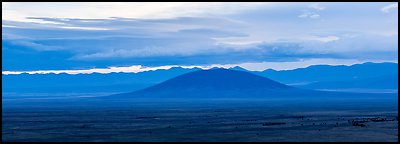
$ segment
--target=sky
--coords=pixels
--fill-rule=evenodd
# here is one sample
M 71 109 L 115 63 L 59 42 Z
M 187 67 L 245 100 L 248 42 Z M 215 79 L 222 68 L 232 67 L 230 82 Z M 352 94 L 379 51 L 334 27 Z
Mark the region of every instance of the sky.
M 117 72 L 138 72 L 159 69 L 167 69 L 174 66 L 210 68 L 215 66 L 220 67 L 240 66 L 250 70 L 263 70 L 271 68 L 278 70 L 292 69 L 320 64 L 339 65 L 348 65 L 366 62 L 398 62 L 398 2 L 330 3 L 325 2 L 317 3 L 276 3 L 262 2 L 240 3 L 200 2 L 190 3 L 180 2 L 158 3 L 133 3 L 71 3 L 48 3 L 44 2 L 24 3 L 2 2 L 2 74 L 18 74 L 22 72 L 37 73 L 55 73 L 66 72 L 72 74 L 98 72 L 102 73 Z

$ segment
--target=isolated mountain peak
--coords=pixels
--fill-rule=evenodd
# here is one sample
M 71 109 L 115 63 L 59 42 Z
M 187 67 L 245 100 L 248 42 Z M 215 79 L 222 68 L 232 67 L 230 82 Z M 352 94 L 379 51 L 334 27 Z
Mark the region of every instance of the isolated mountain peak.
M 121 94 L 115 97 L 123 96 L 124 98 L 128 98 L 137 96 L 150 98 L 151 97 L 163 97 L 167 98 L 188 97 L 186 98 L 195 97 L 212 97 L 216 98 L 221 97 L 242 97 L 265 96 L 277 96 L 276 92 L 284 92 L 286 93 L 292 90 L 297 90 L 295 88 L 279 83 L 270 79 L 253 74 L 248 72 L 232 70 L 223 68 L 214 68 L 216 69 L 201 70 L 187 73 L 173 78 L 156 85 L 131 93 Z

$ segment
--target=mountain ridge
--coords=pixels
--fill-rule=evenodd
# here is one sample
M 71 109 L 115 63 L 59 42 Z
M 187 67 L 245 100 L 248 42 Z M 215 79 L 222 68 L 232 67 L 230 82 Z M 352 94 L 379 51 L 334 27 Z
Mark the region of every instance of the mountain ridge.
M 144 72 L 134 73 L 119 73 L 115 72 L 107 74 L 96 73 L 90 74 L 32 74 L 10 75 L 2 75 L 2 86 L 3 92 L 86 92 L 106 92 L 111 90 L 104 89 L 104 87 L 116 85 L 122 85 L 122 87 L 117 90 L 120 92 L 128 92 L 136 90 L 156 84 L 182 74 L 202 69 L 198 68 L 191 68 L 173 67 L 169 69 L 152 70 Z M 295 86 L 300 88 L 319 89 L 326 89 L 332 87 L 332 85 L 338 81 L 351 82 L 360 79 L 373 80 L 370 78 L 379 77 L 386 77 L 396 75 L 398 74 L 398 64 L 387 62 L 385 63 L 366 63 L 347 66 L 340 66 L 318 65 L 310 66 L 306 68 L 300 68 L 292 70 L 282 70 L 280 71 L 269 69 L 262 71 L 249 71 L 239 66 L 228 69 L 250 72 L 257 75 L 269 78 L 275 81 L 285 84 Z M 390 89 L 398 87 L 397 82 L 388 82 L 388 84 L 379 87 L 379 89 Z M 355 85 L 350 84 L 340 85 L 345 88 L 355 88 Z M 374 85 L 370 86 L 364 84 L 360 85 L 357 85 L 357 88 L 369 88 Z M 317 83 L 333 83 L 331 84 L 323 84 L 327 87 L 316 86 Z M 385 78 L 385 80 L 393 81 L 395 77 Z M 64 89 L 67 87 L 75 87 L 71 89 Z M 117 92 L 115 88 L 111 92 Z M 302 84 L 300 85 L 291 85 L 293 84 Z M 372 81 L 367 83 L 374 83 Z M 90 87 L 89 90 L 85 88 Z

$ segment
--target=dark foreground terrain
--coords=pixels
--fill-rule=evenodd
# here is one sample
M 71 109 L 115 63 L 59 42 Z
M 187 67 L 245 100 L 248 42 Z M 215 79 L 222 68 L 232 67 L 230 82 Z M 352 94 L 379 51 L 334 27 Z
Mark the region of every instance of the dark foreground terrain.
M 58 99 L 48 99 L 44 96 L 40 99 L 31 98 L 15 99 L 3 95 L 2 128 L 2 141 L 390 141 L 394 142 L 398 141 L 398 109 L 397 96 L 382 98 L 377 98 L 306 100 L 270 99 L 234 99 L 182 100 L 151 100 L 139 99 L 135 101 L 109 103 L 102 101 L 90 100 L 75 96 L 58 97 Z

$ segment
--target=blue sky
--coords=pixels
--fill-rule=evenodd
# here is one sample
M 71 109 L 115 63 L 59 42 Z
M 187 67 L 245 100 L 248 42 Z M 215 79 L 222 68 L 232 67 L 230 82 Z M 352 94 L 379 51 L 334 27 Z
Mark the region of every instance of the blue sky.
M 241 3 L 6 3 L 2 2 L 2 66 L 3 72 L 8 71 L 74 71 L 75 73 L 93 71 L 109 72 L 114 71 L 139 71 L 153 69 L 163 69 L 173 66 L 185 66 L 189 67 L 198 66 L 205 68 L 216 66 L 229 67 L 238 65 L 251 70 L 261 70 L 269 68 L 280 69 L 290 69 L 317 64 L 346 65 L 365 62 L 398 62 L 398 3 Z

